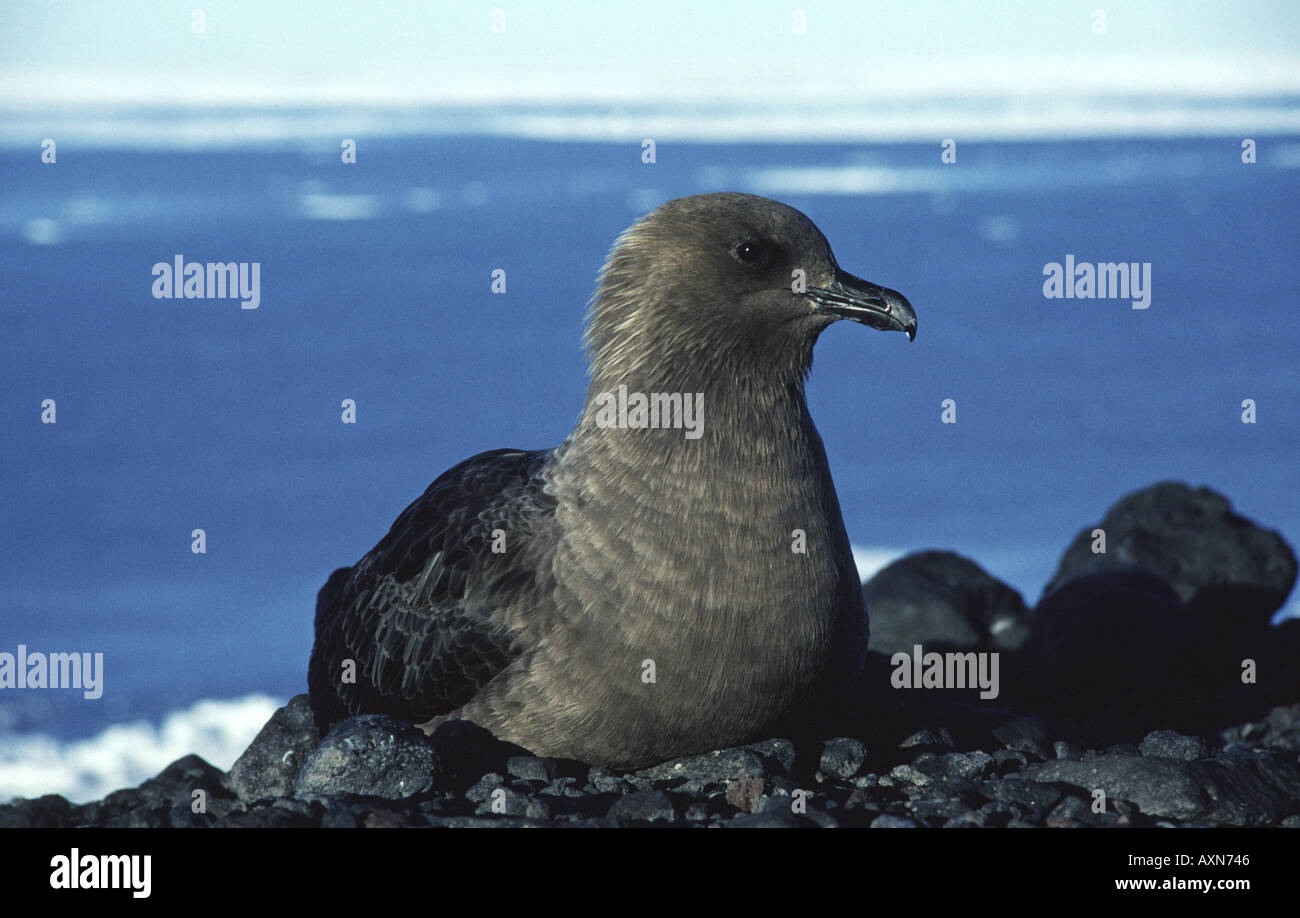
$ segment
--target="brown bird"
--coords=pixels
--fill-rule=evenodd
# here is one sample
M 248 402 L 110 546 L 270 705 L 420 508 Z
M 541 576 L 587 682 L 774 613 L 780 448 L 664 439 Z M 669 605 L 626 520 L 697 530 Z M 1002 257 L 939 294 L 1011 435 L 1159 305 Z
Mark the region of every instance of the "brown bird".
M 904 296 L 841 271 L 824 236 L 803 213 L 775 201 L 734 192 L 670 200 L 619 237 L 599 277 L 585 332 L 591 379 L 582 416 L 567 440 L 551 451 L 494 450 L 471 458 L 444 473 L 398 517 L 388 534 L 353 567 L 337 570 L 319 593 L 309 677 L 312 705 L 321 726 L 361 713 L 385 713 L 432 728 L 444 720 L 464 718 L 536 753 L 625 768 L 745 742 L 807 703 L 847 691 L 861 672 L 868 636 L 866 611 L 827 460 L 803 393 L 814 344 L 823 330 L 841 318 L 915 337 L 916 315 Z

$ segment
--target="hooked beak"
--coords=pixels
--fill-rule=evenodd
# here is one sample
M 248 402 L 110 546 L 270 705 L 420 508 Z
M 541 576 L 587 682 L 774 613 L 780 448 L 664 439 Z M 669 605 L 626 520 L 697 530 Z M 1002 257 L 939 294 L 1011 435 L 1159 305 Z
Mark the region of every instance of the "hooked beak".
M 837 318 L 847 318 L 880 330 L 906 331 L 910 341 L 915 338 L 917 323 L 915 312 L 906 298 L 896 291 L 873 284 L 843 271 L 837 267 L 833 281 L 824 288 L 808 287 L 805 294 L 813 301 L 813 312 Z

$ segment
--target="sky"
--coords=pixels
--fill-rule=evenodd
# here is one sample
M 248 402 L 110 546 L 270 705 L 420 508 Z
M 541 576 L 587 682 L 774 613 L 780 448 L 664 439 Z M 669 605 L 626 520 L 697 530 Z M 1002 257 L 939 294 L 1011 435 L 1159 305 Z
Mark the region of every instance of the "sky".
M 214 2 L 11 2 L 0 3 L 0 105 L 151 102 L 192 105 L 340 103 L 354 101 L 476 103 L 486 100 L 789 99 L 989 93 L 1124 92 L 1263 94 L 1300 91 L 1300 3 L 1284 0 L 1265 2 L 1008 2 L 980 4 L 943 0 L 919 2 L 619 2 L 429 2 L 425 0 L 289 3 L 237 0 Z M 196 34 L 194 10 L 202 10 L 203 31 Z

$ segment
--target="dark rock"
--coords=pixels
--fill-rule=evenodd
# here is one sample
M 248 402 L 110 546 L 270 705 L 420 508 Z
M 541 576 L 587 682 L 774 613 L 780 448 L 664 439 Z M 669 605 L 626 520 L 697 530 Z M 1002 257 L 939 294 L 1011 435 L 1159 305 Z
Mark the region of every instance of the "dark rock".
M 702 822 L 711 819 L 711 814 L 707 805 L 702 803 L 693 803 L 688 806 L 685 815 L 686 819 L 693 822 Z
M 625 793 L 628 785 L 622 777 L 614 773 L 608 768 L 604 766 L 594 766 L 588 771 L 588 785 L 597 793 Z
M 756 814 L 744 814 L 725 821 L 721 824 L 725 828 L 816 828 L 817 824 L 805 816 L 797 816 L 788 812 L 780 813 L 764 812 Z
M 755 802 L 764 792 L 764 780 L 759 777 L 745 777 L 729 782 L 725 795 L 726 801 L 736 808 L 745 812 L 755 812 Z
M 992 730 L 994 737 L 1008 749 L 1033 755 L 1040 759 L 1046 759 L 1051 757 L 1048 747 L 1050 740 L 1050 734 L 1042 720 L 1034 716 L 1019 717 Z
M 943 824 L 943 828 L 983 828 L 986 824 L 986 814 L 979 810 L 967 810 L 951 817 Z
M 993 774 L 996 770 L 997 762 L 991 755 L 980 750 L 967 753 L 958 753 L 936 756 L 935 762 L 942 767 L 941 777 L 945 779 L 958 777 L 974 779 Z
M 925 787 L 934 783 L 933 779 L 927 774 L 911 764 L 901 764 L 892 769 L 888 777 L 892 778 L 899 786 L 908 786 Z M 880 783 L 884 785 L 883 778 Z
M 990 575 L 973 562 L 948 551 L 925 551 L 911 554 L 883 568 L 862 587 L 871 622 L 870 646 L 873 650 L 889 655 L 899 652 L 910 654 L 917 643 L 927 649 L 1016 650 L 1026 638 L 1027 609 L 1019 593 Z
M 818 827 L 827 829 L 840 827 L 841 823 L 835 816 L 820 810 L 811 807 L 804 816 L 815 823 Z
M 1076 760 L 1082 758 L 1082 751 L 1066 740 L 1058 740 L 1053 743 L 1053 751 L 1056 758 L 1062 759 Z
M 1224 730 L 1219 736 L 1225 743 L 1246 742 L 1256 747 L 1300 753 L 1300 703 L 1287 706 L 1280 706 L 1272 709 L 1264 720 L 1235 726 Z
M 1152 820 L 1143 816 L 1135 805 L 1123 800 L 1107 800 L 1105 812 L 1094 812 L 1092 803 L 1088 800 L 1075 796 L 1067 796 L 1047 816 L 1044 823 L 1047 827 L 1058 828 L 1083 827 L 1122 827 L 1138 825 L 1152 825 Z
M 195 812 L 192 806 L 184 804 L 178 804 L 170 809 L 168 816 L 168 825 L 173 828 L 200 828 L 210 826 L 216 822 L 217 816 L 210 812 Z
M 1214 824 L 1240 826 L 1270 825 L 1300 807 L 1300 763 L 1271 754 L 1250 752 L 1237 755 L 1224 755 L 1214 759 L 1192 762 L 1186 766 L 1190 773 L 1204 788 L 1213 805 L 1201 814 Z
M 835 778 L 846 779 L 854 777 L 864 765 L 868 752 L 866 745 L 859 740 L 849 737 L 839 737 L 826 741 L 823 745 L 818 767 L 822 773 Z
M 171 807 L 165 806 L 142 806 L 108 820 L 104 825 L 105 828 L 127 828 L 131 829 L 146 828 L 150 829 L 168 827 L 172 826 L 171 817 Z
M 308 794 L 302 798 L 284 797 L 276 798 L 271 801 L 271 807 L 293 812 L 313 821 L 318 820 L 324 809 L 323 805 L 319 802 L 320 794 Z
M 1104 825 L 1112 826 L 1150 826 L 1154 824 L 1154 820 L 1142 814 L 1137 806 L 1129 801 L 1121 800 L 1110 801 L 1108 812 L 1102 815 Z
M 418 813 L 409 813 L 387 809 L 374 809 L 362 816 L 360 822 L 361 827 L 373 829 L 382 828 L 417 828 L 429 826 L 429 820 Z
M 216 828 L 301 828 L 319 825 L 311 816 L 293 810 L 275 806 L 263 806 L 241 811 L 233 811 L 215 822 Z
M 197 807 L 200 815 L 211 816 L 214 820 L 233 810 L 245 808 L 245 804 L 231 794 L 224 785 L 214 791 L 204 785 L 203 781 L 196 780 L 187 783 L 186 787 L 176 799 L 180 800 L 176 805 L 194 811 Z M 202 795 L 195 795 L 200 790 Z
M 809 793 L 803 800 L 802 805 L 796 808 L 792 799 L 783 795 L 766 798 L 761 810 L 763 813 L 780 817 L 792 816 L 798 819 L 805 819 L 822 828 L 835 828 L 839 826 L 839 820 L 821 807 L 829 800 L 819 800 L 820 794 Z
M 476 815 L 501 815 L 542 820 L 551 819 L 551 811 L 545 802 L 528 796 L 510 788 L 498 787 L 491 790 L 487 798 L 475 811 Z
M 1086 798 L 1096 789 L 1104 790 L 1108 803 L 1112 800 L 1128 800 L 1136 804 L 1144 814 L 1179 819 L 1190 819 L 1207 812 L 1210 806 L 1210 799 L 1185 763 L 1132 756 L 1105 755 L 1079 761 L 1058 760 L 1027 766 L 1021 771 L 1025 778 L 1042 782 L 1062 782 L 1082 789 Z
M 1044 595 L 1049 595 L 1071 579 L 1122 565 L 1136 566 L 1152 572 L 1168 583 L 1183 603 L 1203 607 L 1229 619 L 1235 628 L 1253 622 L 1261 625 L 1283 604 L 1297 577 L 1297 560 L 1293 551 L 1280 534 L 1265 529 L 1234 513 L 1228 499 L 1205 487 L 1193 489 L 1179 482 L 1163 482 L 1127 495 L 1110 508 L 1100 525 L 1083 529 L 1068 548 Z M 1094 528 L 1106 530 L 1106 555 L 1091 553 Z
M 1064 799 L 1049 813 L 1045 821 L 1046 826 L 1053 828 L 1084 828 L 1095 824 L 1095 818 L 1096 814 L 1092 813 L 1089 803 L 1078 797 L 1072 796 Z
M 1028 759 L 1021 751 L 1005 748 L 996 750 L 992 753 L 998 774 L 1006 775 L 1018 772 L 1024 765 L 1028 764 Z
M 676 818 L 671 798 L 662 791 L 653 790 L 632 793 L 617 801 L 609 810 L 607 815 L 622 822 L 638 822 L 671 821 Z
M 622 775 L 622 779 L 626 787 L 623 792 L 626 793 L 656 789 L 675 786 L 673 781 L 655 781 L 635 773 Z M 700 790 L 691 785 L 690 790 Z M 684 786 L 678 789 L 688 789 Z
M 764 763 L 769 775 L 779 774 L 789 776 L 794 773 L 796 758 L 796 747 L 789 739 L 773 738 L 741 747 L 759 756 Z
M 772 760 L 747 747 L 735 747 L 699 755 L 673 760 L 639 771 L 635 775 L 655 783 L 690 791 L 697 791 L 712 787 L 724 787 L 728 782 L 745 777 L 767 777 L 774 769 Z
M 422 794 L 432 789 L 442 769 L 436 750 L 429 738 L 417 728 L 384 715 L 364 715 L 346 720 L 335 726 L 321 743 L 305 757 L 295 783 L 295 793 L 346 793 L 396 799 Z
M 320 825 L 323 828 L 341 828 L 354 829 L 360 827 L 360 821 L 357 815 L 346 807 L 328 808 L 322 817 Z
M 982 816 L 984 826 L 992 828 L 999 828 L 1006 827 L 1014 820 L 1019 819 L 1022 813 L 1018 807 L 996 801 L 992 801 L 980 807 L 978 811 Z
M 937 729 L 924 728 L 908 736 L 898 743 L 899 748 L 929 747 L 933 749 L 954 749 L 958 746 L 947 728 L 941 726 Z
M 1169 730 L 1159 730 L 1149 733 L 1142 741 L 1138 749 L 1143 756 L 1171 759 L 1179 761 L 1192 761 L 1210 756 L 1207 743 L 1198 737 L 1189 736 Z
M 880 810 L 887 804 L 895 802 L 893 798 L 886 789 L 872 788 L 855 788 L 846 799 L 843 805 L 846 809 L 859 808 L 874 812 Z
M 469 721 L 457 720 L 441 723 L 429 737 L 445 775 L 445 781 L 459 791 L 473 784 L 483 775 L 488 773 L 509 774 L 508 763 L 513 756 L 532 758 L 530 753 L 518 746 L 498 739 L 489 731 Z
M 1300 619 L 1289 618 L 1276 625 L 1257 625 L 1238 634 L 1221 634 L 1182 649 L 1184 664 L 1179 676 L 1186 688 L 1200 690 L 1194 698 L 1203 715 L 1191 725 L 1197 733 L 1213 732 L 1223 726 L 1264 717 L 1271 707 L 1294 703 L 1300 694 Z M 1250 660 L 1251 682 L 1242 681 Z M 1213 635 L 1214 627 L 1210 625 L 1203 629 Z
M 793 781 L 784 777 L 778 776 L 770 780 L 770 786 L 774 795 L 792 796 L 797 791 L 802 789 Z
M 560 772 L 557 762 L 551 758 L 544 758 L 532 756 L 511 756 L 507 762 L 507 772 L 516 777 L 526 780 L 549 783 L 557 778 Z
M 1147 707 L 1162 711 L 1167 707 L 1171 681 L 1168 665 L 1175 659 L 1175 635 L 1184 609 L 1174 592 L 1155 575 L 1139 570 L 1113 570 L 1074 578 L 1047 595 L 1034 612 L 1032 632 L 1021 656 L 1025 681 L 1009 686 L 1015 698 L 1027 698 L 1037 709 L 1080 718 L 1112 712 L 1132 712 L 1134 716 L 1148 716 Z
M 421 812 L 430 815 L 442 816 L 457 815 L 465 815 L 474 811 L 471 802 L 450 793 L 438 797 L 422 799 L 417 806 Z
M 190 806 L 194 788 L 202 788 L 207 795 L 210 808 L 216 801 L 230 796 L 223 783 L 224 773 L 197 755 L 188 755 L 172 763 L 156 776 L 145 781 L 139 787 L 114 791 L 100 801 L 87 804 L 80 808 L 78 824 L 123 827 L 170 826 L 170 809 L 179 805 Z
M 451 828 L 517 828 L 540 827 L 548 825 L 547 823 L 532 819 L 496 816 L 455 816 L 453 817 L 426 817 L 425 824 L 430 827 Z M 570 824 L 595 827 L 606 827 L 617 826 L 614 821 L 592 819 L 577 821 Z
M 102 826 L 114 817 L 127 813 L 133 808 L 141 804 L 132 788 L 129 797 L 124 799 L 120 790 L 106 796 L 100 800 L 86 803 L 77 808 L 78 820 L 78 825 L 91 826 Z
M 37 827 L 57 828 L 77 826 L 81 820 L 69 801 L 59 795 L 46 795 L 35 799 L 18 798 L 0 807 L 0 829 L 9 828 L 28 828 Z
M 1056 785 L 1028 780 L 1005 779 L 985 782 L 980 791 L 991 800 L 1015 805 L 1029 812 L 1037 813 L 1045 811 L 1061 799 L 1063 793 Z
M 918 787 L 938 786 L 947 795 L 974 790 L 976 780 L 995 771 L 996 763 L 991 755 L 979 751 L 969 754 L 954 753 L 939 755 L 924 752 L 910 765 L 899 765 L 890 772 L 894 778 Z
M 224 773 L 199 756 L 190 754 L 170 764 L 157 776 L 142 783 L 135 792 L 145 803 L 189 804 L 191 800 L 191 790 L 196 787 L 206 788 L 211 796 L 228 796 L 224 783 Z
M 921 828 L 920 824 L 913 819 L 906 817 L 886 813 L 879 816 L 874 819 L 871 824 L 871 828 Z
M 565 776 L 557 778 L 538 792 L 540 795 L 564 797 L 585 797 L 584 793 L 576 786 L 577 778 Z
M 907 807 L 917 821 L 924 825 L 935 827 L 943 826 L 951 820 L 962 818 L 971 811 L 964 798 L 957 796 L 948 796 L 909 801 Z
M 274 713 L 250 745 L 235 762 L 225 780 L 226 787 L 241 799 L 249 801 L 268 797 L 284 796 L 292 792 L 299 768 L 306 756 L 320 741 L 320 734 L 315 724 L 308 695 L 299 694 Z
M 492 790 L 503 785 L 505 777 L 496 773 L 490 773 L 485 775 L 477 782 L 464 792 L 464 797 L 471 802 L 479 803 L 487 799 Z

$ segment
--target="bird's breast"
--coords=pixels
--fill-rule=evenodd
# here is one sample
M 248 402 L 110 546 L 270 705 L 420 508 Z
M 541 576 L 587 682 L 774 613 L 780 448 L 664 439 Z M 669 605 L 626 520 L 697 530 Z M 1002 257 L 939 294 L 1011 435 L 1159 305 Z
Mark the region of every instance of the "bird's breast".
M 829 665 L 837 636 L 854 629 L 853 616 L 861 617 L 861 604 L 838 507 L 824 462 L 813 449 L 778 451 L 763 443 L 747 451 L 729 450 L 703 468 L 662 456 L 658 466 L 617 453 L 593 463 L 600 473 L 584 473 L 580 490 L 557 489 L 556 522 L 560 533 L 554 567 L 559 615 L 583 622 L 575 633 L 588 636 L 603 655 L 620 655 L 628 672 L 654 671 L 656 689 L 666 711 L 690 698 L 717 709 L 702 719 L 752 721 L 794 701 Z M 581 647 L 557 647 L 557 658 L 582 657 Z M 620 696 L 626 687 L 597 686 L 596 692 Z M 553 630 L 573 642 L 575 629 Z M 633 683 L 632 694 L 645 694 Z

